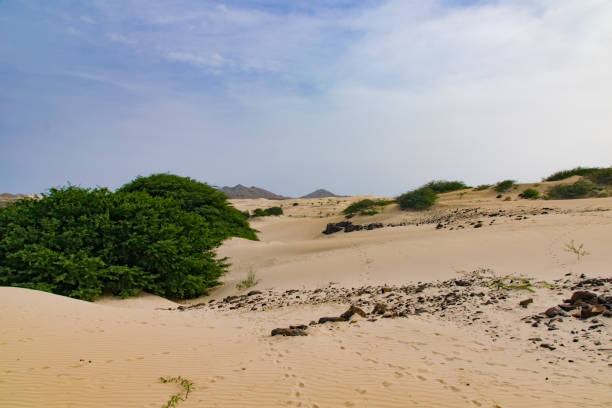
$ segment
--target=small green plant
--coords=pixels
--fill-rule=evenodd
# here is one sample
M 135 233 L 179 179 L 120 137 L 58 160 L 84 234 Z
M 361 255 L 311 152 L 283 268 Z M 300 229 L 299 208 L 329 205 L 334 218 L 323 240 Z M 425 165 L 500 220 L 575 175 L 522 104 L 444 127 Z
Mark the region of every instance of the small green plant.
M 459 194 L 459 198 L 462 199 L 467 192 L 463 191 L 465 192 L 460 192 Z
M 502 193 L 507 191 L 514 187 L 516 183 L 515 180 L 505 180 L 500 182 L 495 185 L 495 191 Z
M 189 395 L 194 389 L 194 383 L 191 381 L 180 376 L 176 377 L 160 377 L 159 379 L 161 383 L 174 383 L 179 384 L 182 389 L 179 393 L 171 396 L 167 403 L 161 406 L 163 408 L 174 408 L 178 405 L 179 401 L 186 401 Z
M 481 191 L 489 189 L 492 186 L 489 184 L 483 184 L 474 188 L 475 191 Z
M 580 258 L 585 256 L 589 254 L 584 248 L 584 244 L 580 243 L 577 247 L 573 239 L 570 243 L 566 244 L 565 249 L 566 252 L 569 252 L 574 254 L 577 256 L 577 260 L 580 260 Z
M 509 274 L 507 275 L 498 275 L 493 269 L 487 268 L 481 268 L 471 272 L 460 271 L 459 273 L 468 277 L 475 278 L 481 280 L 484 286 L 497 290 L 509 291 L 512 290 L 525 290 L 533 293 L 536 287 L 549 289 L 553 290 L 558 288 L 556 286 L 545 281 L 538 281 L 534 282 L 536 278 L 529 277 L 522 275 Z
M 405 193 L 401 195 L 397 198 L 400 208 L 405 209 L 424 210 L 432 206 L 437 201 L 438 195 L 434 190 L 428 187 L 421 187 L 421 188 Z
M 460 181 L 433 180 L 422 187 L 427 187 L 432 189 L 434 191 L 439 194 L 453 191 L 465 189 L 470 188 L 464 182 Z
M 547 197 L 551 199 L 574 199 L 587 197 L 594 189 L 594 186 L 590 183 L 584 180 L 580 180 L 572 184 L 561 184 L 554 186 L 549 189 L 547 193 Z
M 297 206 L 300 204 L 296 202 L 295 202 L 291 204 L 293 205 L 291 206 Z
M 277 206 L 273 207 L 271 207 L 266 209 L 256 208 L 251 216 L 252 217 L 276 216 L 282 215 L 283 211 L 281 207 Z
M 351 214 L 360 213 L 360 215 L 373 215 L 378 213 L 380 209 L 395 202 L 395 200 L 378 200 L 365 199 L 354 202 L 342 211 L 345 215 Z
M 256 276 L 254 272 L 253 271 L 249 271 L 247 278 L 243 280 L 236 284 L 236 288 L 239 290 L 244 290 L 254 286 L 258 284 L 261 280 L 256 278 Z
M 527 188 L 529 189 L 524 190 L 519 196 L 524 199 L 536 199 L 540 197 L 540 192 L 532 188 Z

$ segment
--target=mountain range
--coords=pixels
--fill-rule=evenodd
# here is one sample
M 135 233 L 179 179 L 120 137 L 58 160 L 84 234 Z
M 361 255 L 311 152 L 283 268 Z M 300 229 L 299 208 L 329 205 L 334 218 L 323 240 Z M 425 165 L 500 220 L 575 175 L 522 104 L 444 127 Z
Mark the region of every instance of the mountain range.
M 239 184 L 233 187 L 226 186 L 218 188 L 230 198 L 235 199 L 252 199 L 263 198 L 273 200 L 280 200 L 292 198 L 290 197 L 282 196 L 261 188 L 253 186 L 249 187 Z M 312 198 L 335 197 L 341 197 L 325 189 L 318 189 L 310 193 L 299 198 Z

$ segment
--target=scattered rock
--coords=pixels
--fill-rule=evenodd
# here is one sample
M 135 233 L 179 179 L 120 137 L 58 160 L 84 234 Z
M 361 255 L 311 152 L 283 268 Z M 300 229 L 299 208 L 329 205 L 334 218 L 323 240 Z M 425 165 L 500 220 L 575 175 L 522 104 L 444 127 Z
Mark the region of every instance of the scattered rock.
M 354 314 L 358 314 L 360 316 L 364 318 L 366 317 L 366 313 L 360 308 L 353 305 L 351 306 L 350 306 L 348 310 L 343 313 L 340 317 L 341 318 L 346 321 L 350 320 L 350 319 Z
M 519 302 L 519 305 L 524 308 L 527 308 L 528 305 L 534 302 L 532 298 L 528 298 L 528 299 L 523 300 Z
M 382 315 L 383 314 L 387 311 L 388 308 L 386 304 L 384 303 L 377 303 L 374 307 L 371 313 L 374 314 Z
M 307 334 L 304 329 L 292 328 L 277 328 L 272 330 L 271 335 L 272 336 L 282 335 L 283 336 L 307 336 Z

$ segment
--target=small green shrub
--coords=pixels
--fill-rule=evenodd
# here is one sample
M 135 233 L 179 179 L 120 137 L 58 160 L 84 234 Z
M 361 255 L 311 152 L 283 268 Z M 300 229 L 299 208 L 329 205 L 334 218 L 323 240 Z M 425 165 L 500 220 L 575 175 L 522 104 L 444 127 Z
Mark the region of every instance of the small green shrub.
M 573 169 L 567 170 L 559 171 L 551 175 L 544 180 L 547 181 L 557 181 L 566 179 L 576 175 L 583 176 L 587 176 L 601 169 L 596 167 L 592 168 L 577 167 Z
M 255 273 L 252 271 L 250 271 L 247 276 L 247 278 L 239 282 L 236 286 L 237 289 L 242 290 L 249 288 L 256 285 L 260 282 L 260 279 L 257 279 Z
M 461 181 L 434 180 L 424 185 L 423 187 L 427 187 L 431 189 L 435 192 L 439 194 L 453 191 L 465 189 L 470 188 L 466 184 Z
M 597 170 L 587 175 L 587 177 L 593 182 L 597 184 L 604 185 L 612 185 L 612 167 L 610 168 L 606 168 Z
M 300 204 L 296 202 L 295 202 L 291 204 L 293 205 L 291 206 L 297 206 Z
M 272 207 L 265 209 L 258 208 L 254 210 L 251 216 L 254 217 L 275 216 L 283 215 L 283 211 L 281 207 L 275 206 L 276 207 Z
M 432 206 L 437 200 L 438 196 L 436 192 L 432 189 L 428 187 L 423 187 L 400 195 L 397 199 L 401 209 L 408 209 L 423 210 L 428 208 Z
M 161 408 L 173 408 L 177 407 L 180 401 L 186 401 L 189 395 L 194 389 L 194 383 L 191 381 L 180 376 L 176 377 L 160 377 L 159 379 L 161 383 L 175 383 L 179 385 L 182 389 L 179 393 L 171 396 L 167 403 L 163 404 Z
M 500 182 L 495 185 L 495 191 L 502 193 L 507 191 L 513 187 L 514 187 L 516 182 L 513 180 L 505 180 Z
M 379 212 L 377 208 L 382 208 L 395 202 L 395 200 L 378 200 L 364 199 L 355 202 L 351 204 L 346 208 L 343 211 L 344 214 L 351 214 L 360 213 L 360 215 L 373 215 Z
M 547 193 L 547 197 L 553 199 L 574 199 L 587 197 L 593 190 L 594 186 L 590 183 L 584 180 L 580 180 L 575 183 L 571 184 L 561 184 L 554 186 L 549 189 Z
M 482 191 L 490 188 L 492 186 L 489 184 L 482 184 L 484 185 L 480 185 L 474 188 L 475 191 Z
M 540 192 L 534 189 L 530 188 L 529 188 L 525 190 L 519 195 L 519 196 L 524 199 L 538 199 L 540 196 Z

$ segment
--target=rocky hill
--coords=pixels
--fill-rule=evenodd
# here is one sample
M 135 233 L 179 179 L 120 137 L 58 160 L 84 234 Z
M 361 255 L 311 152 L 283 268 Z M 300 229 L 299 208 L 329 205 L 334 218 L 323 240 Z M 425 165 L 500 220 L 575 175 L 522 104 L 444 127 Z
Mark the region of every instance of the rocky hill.
M 318 198 L 337 197 L 343 197 L 338 195 L 337 195 L 327 190 L 323 189 L 317 189 L 309 194 L 305 195 L 299 198 Z
M 263 198 L 273 200 L 280 200 L 288 198 L 271 192 L 267 190 L 260 188 L 254 186 L 248 187 L 239 184 L 233 187 L 225 186 L 219 189 L 223 192 L 230 198 L 235 199 L 250 199 Z

